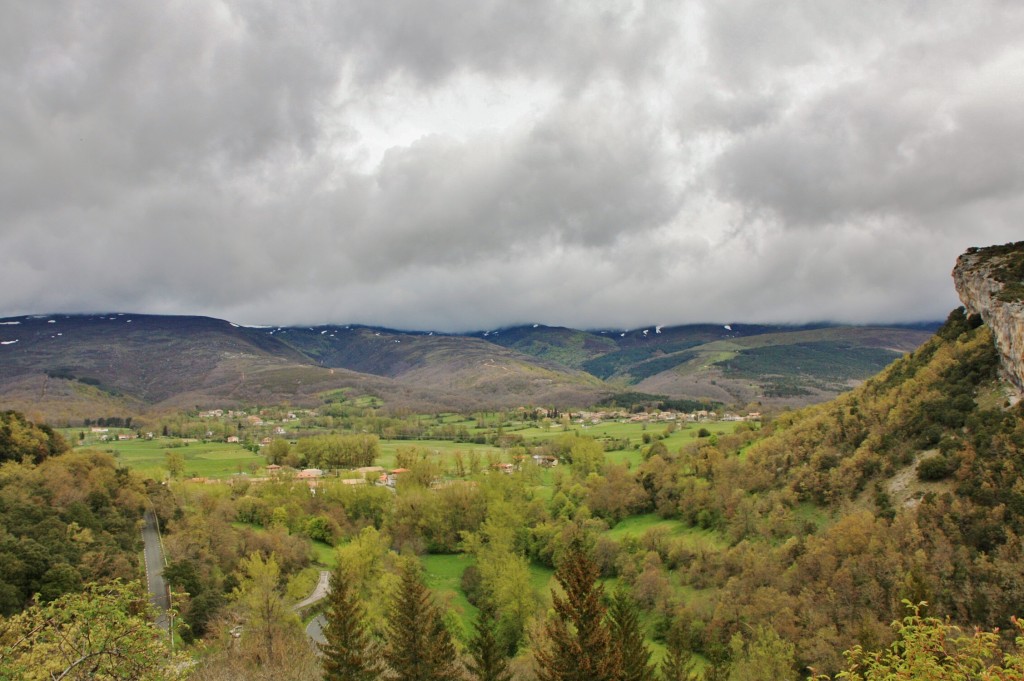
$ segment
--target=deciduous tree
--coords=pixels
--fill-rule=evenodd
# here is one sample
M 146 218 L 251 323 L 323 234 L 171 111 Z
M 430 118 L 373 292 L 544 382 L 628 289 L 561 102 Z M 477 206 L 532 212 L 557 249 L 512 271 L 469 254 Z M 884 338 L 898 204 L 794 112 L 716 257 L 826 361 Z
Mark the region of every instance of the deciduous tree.
M 254 655 L 259 661 L 274 661 L 285 653 L 282 644 L 289 630 L 298 627 L 298 617 L 287 607 L 279 588 L 280 570 L 274 554 L 264 561 L 260 554 L 254 553 L 241 561 L 239 571 L 239 584 L 232 593 L 245 621 L 245 638 L 255 646 Z
M 47 604 L 35 604 L 7 620 L 0 618 L 0 679 L 120 679 L 159 680 L 177 678 L 180 660 L 167 649 L 167 634 L 153 626 L 153 613 L 140 583 L 113 582 L 102 586 L 91 584 L 82 593 L 66 594 Z

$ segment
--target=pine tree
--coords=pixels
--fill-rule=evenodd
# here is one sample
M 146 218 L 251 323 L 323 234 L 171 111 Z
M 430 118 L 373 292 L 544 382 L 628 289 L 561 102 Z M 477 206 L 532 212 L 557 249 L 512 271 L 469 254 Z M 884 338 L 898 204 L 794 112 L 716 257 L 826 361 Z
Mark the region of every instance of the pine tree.
M 555 613 L 544 625 L 545 641 L 539 646 L 536 655 L 538 665 L 537 674 L 540 681 L 616 681 L 619 677 L 620 669 L 618 649 L 613 644 L 610 630 L 605 621 L 606 609 L 602 603 L 603 587 L 597 583 L 598 569 L 577 540 L 572 543 L 555 572 L 556 579 L 564 592 L 564 596 L 552 592 L 552 603 Z
M 673 627 L 668 634 L 666 641 L 666 654 L 661 663 L 659 670 L 660 681 L 695 681 L 698 677 L 693 673 L 694 659 L 692 651 L 686 646 L 681 632 L 678 627 Z
M 619 588 L 614 594 L 608 610 L 608 618 L 613 640 L 619 649 L 621 665 L 620 681 L 654 681 L 655 673 L 650 661 L 651 654 L 644 642 L 644 636 L 640 626 L 638 605 L 625 589 Z
M 711 647 L 706 653 L 708 662 L 704 669 L 702 677 L 702 681 L 726 681 L 729 677 L 729 664 L 726 649 L 721 645 Z
M 332 573 L 330 583 L 331 589 L 327 598 L 326 623 L 324 630 L 325 643 L 320 646 L 325 681 L 374 681 L 379 678 L 383 670 L 376 645 L 366 627 L 365 608 L 354 588 L 345 565 L 339 564 Z
M 512 677 L 506 660 L 496 635 L 497 631 L 497 614 L 494 606 L 489 599 L 484 599 L 480 604 L 475 634 L 469 643 L 472 661 L 466 665 L 476 681 L 511 681 Z
M 393 673 L 392 678 L 398 681 L 447 681 L 461 678 L 457 664 L 456 651 L 450 635 L 444 623 L 441 610 L 434 603 L 430 593 L 420 578 L 419 563 L 412 558 L 402 567 L 400 588 L 387 613 L 387 635 L 388 641 L 385 651 L 385 658 Z

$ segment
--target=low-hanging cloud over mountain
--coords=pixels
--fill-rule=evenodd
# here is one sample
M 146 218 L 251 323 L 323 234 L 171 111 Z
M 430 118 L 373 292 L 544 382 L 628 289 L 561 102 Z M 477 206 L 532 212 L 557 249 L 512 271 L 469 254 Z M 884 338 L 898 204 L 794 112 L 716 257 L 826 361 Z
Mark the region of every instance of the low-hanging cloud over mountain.
M 1009 2 L 669 2 L 349 2 L 22 3 L 6 10 L 0 40 L 0 316 L 46 311 L 123 310 L 207 314 L 246 323 L 357 322 L 462 331 L 529 321 L 587 327 L 706 321 L 906 321 L 941 317 L 957 303 L 948 274 L 965 247 L 1019 239 L 1024 207 L 1024 8 Z

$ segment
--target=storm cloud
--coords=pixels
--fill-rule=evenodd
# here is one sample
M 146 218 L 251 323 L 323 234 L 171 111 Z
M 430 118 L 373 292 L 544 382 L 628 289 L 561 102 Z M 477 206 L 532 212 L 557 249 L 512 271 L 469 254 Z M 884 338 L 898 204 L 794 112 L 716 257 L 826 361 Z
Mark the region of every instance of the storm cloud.
M 0 316 L 49 312 L 124 311 L 209 315 L 247 324 L 364 323 L 455 332 L 531 322 L 595 328 L 698 322 L 891 322 L 941 318 L 957 304 L 949 276 L 955 257 L 968 247 L 1021 239 L 1024 210 L 1024 10 L 1013 2 L 667 2 L 413 1 L 139 3 L 135 2 L 11 3 L 0 29 Z

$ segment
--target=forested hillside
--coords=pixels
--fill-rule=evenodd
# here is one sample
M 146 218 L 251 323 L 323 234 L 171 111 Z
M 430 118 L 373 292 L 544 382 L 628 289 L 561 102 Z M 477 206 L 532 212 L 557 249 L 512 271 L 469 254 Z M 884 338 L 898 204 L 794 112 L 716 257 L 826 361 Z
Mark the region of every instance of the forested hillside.
M 20 611 L 37 594 L 41 602 L 49 602 L 65 594 L 77 592 L 90 582 L 106 582 L 116 578 L 135 579 L 141 575 L 136 552 L 140 544 L 138 524 L 145 504 L 143 485 L 128 469 L 119 468 L 111 455 L 97 452 L 69 452 L 62 438 L 45 426 L 35 426 L 19 414 L 10 412 L 0 415 L 0 519 L 0 614 L 7 615 Z
M 905 614 L 901 600 L 928 601 L 931 613 L 951 616 L 958 622 L 1012 630 L 1009 619 L 1021 609 L 1024 564 L 1020 561 L 1024 490 L 1018 471 L 1024 466 L 1024 423 L 1019 406 L 1008 410 L 996 379 L 997 357 L 988 329 L 958 309 L 933 340 L 858 389 L 830 403 L 779 418 L 751 443 L 728 439 L 700 443 L 672 456 L 649 460 L 638 473 L 660 513 L 719 530 L 729 538 L 728 550 L 664 555 L 681 571 L 682 581 L 702 595 L 668 607 L 666 613 L 692 627 L 693 643 L 724 645 L 752 623 L 766 624 L 795 645 L 797 664 L 837 669 L 841 651 L 857 643 L 876 648 L 890 639 L 889 622 Z

